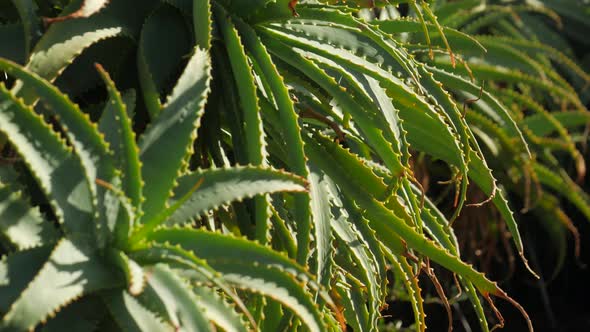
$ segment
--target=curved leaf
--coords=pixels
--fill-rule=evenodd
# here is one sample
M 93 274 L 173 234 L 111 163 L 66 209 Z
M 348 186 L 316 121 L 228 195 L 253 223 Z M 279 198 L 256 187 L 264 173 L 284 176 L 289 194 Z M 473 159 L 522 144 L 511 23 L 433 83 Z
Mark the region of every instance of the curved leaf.
M 44 265 L 36 276 L 13 304 L 0 323 L 0 328 L 15 331 L 28 331 L 67 304 L 81 296 L 98 290 L 107 289 L 121 285 L 117 274 L 101 263 L 99 258 L 93 253 L 67 240 L 61 240 L 57 245 Z M 52 288 L 47 285 L 54 285 Z
M 0 234 L 2 234 L 14 245 L 20 250 L 39 246 L 52 244 L 56 242 L 58 238 L 58 233 L 51 223 L 43 218 L 38 209 L 31 207 L 29 203 L 23 198 L 21 193 L 14 193 L 10 187 L 0 188 Z
M 168 224 L 184 224 L 191 223 L 193 219 L 202 215 L 212 209 L 216 209 L 224 204 L 261 194 L 286 191 L 293 192 L 305 192 L 307 184 L 303 179 L 285 172 L 262 168 L 250 167 L 233 167 L 235 168 L 202 170 L 186 175 L 178 179 L 178 184 L 174 196 L 170 201 L 173 209 L 162 212 L 155 218 L 145 222 L 145 227 L 137 232 L 134 236 L 137 240 L 162 221 Z
M 204 331 L 209 329 L 209 324 L 204 313 L 197 303 L 197 299 L 188 285 L 183 281 L 169 268 L 165 265 L 159 264 L 146 269 L 147 277 L 147 281 L 150 288 L 160 300 L 164 310 L 166 311 L 166 316 L 176 330 L 191 331 Z
M 84 170 L 79 160 L 72 153 L 70 149 L 44 121 L 29 108 L 20 102 L 0 83 L 0 132 L 5 134 L 21 156 L 35 177 L 51 204 L 59 221 L 65 225 L 66 231 L 77 238 L 84 238 L 90 244 L 96 243 L 94 236 L 94 218 L 90 190 Z
M 155 332 L 176 331 L 173 327 L 163 322 L 151 312 L 139 303 L 135 298 L 124 291 L 114 290 L 103 294 L 103 298 L 108 309 L 119 327 L 125 331 L 136 332 Z
M 142 174 L 145 184 L 143 191 L 145 199 L 143 206 L 144 216 L 141 220 L 149 220 L 157 215 L 165 206 L 175 184 L 175 178 L 179 176 L 185 164 L 186 157 L 192 149 L 192 145 L 204 111 L 204 107 L 209 90 L 210 72 L 210 61 L 208 53 L 196 47 L 193 55 L 162 110 L 149 128 L 140 139 L 140 158 L 142 165 Z M 157 177 L 158 181 L 151 181 Z

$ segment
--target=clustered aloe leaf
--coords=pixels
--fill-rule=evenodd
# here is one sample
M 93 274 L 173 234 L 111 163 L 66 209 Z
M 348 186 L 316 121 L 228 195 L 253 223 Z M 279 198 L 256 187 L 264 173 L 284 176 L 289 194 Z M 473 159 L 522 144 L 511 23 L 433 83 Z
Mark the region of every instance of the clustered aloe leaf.
M 417 28 L 421 21 L 411 17 L 395 21 L 371 17 L 384 31 L 400 36 L 400 32 L 411 32 L 401 42 L 418 57 L 427 63 L 434 75 L 464 106 L 464 115 L 488 162 L 504 189 L 519 197 L 523 212 L 533 213 L 550 235 L 557 253 L 553 270 L 548 279 L 555 277 L 563 264 L 566 254 L 566 237 L 569 230 L 575 239 L 575 254 L 580 255 L 580 241 L 577 229 L 558 202 L 561 196 L 575 206 L 586 219 L 590 220 L 590 198 L 579 185 L 586 172 L 584 153 L 590 116 L 586 107 L 589 100 L 586 87 L 590 84 L 590 76 L 572 59 L 575 55 L 564 35 L 584 43 L 571 27 L 588 27 L 588 10 L 572 1 L 523 2 L 512 6 L 504 6 L 492 1 L 484 5 L 476 1 L 463 1 L 453 2 L 437 1 L 438 21 L 445 27 L 445 35 L 461 58 L 457 65 L 451 56 L 446 55 L 446 42 L 433 26 L 427 25 L 431 36 L 431 45 L 425 45 L 425 37 Z M 431 48 L 438 54 L 432 60 L 423 55 Z M 524 136 L 527 145 L 514 144 Z M 523 136 L 517 135 L 515 123 Z M 499 114 L 508 114 L 503 120 Z
M 506 224 L 524 266 L 528 267 L 515 215 L 506 193 L 514 193 L 548 226 L 556 215 L 566 228 L 576 230 L 559 206 L 558 195 L 568 199 L 590 220 L 590 200 L 563 165 L 570 157 L 580 178 L 586 171 L 580 147 L 587 140 L 582 128 L 589 123 L 588 94 L 580 93 L 590 82 L 590 76 L 571 59 L 572 53 L 543 39 L 551 26 L 541 19 L 588 24 L 587 14 L 554 0 L 505 5 L 482 1 L 313 1 L 265 0 L 0 1 L 0 255 L 0 331 L 59 330 L 159 331 L 342 330 L 376 331 L 382 324 L 382 311 L 392 293 L 410 302 L 417 332 L 426 330 L 425 297 L 418 278 L 423 272 L 433 283 L 448 312 L 452 328 L 451 296 L 463 292 L 476 313 L 481 331 L 505 324 L 492 299 L 503 298 L 520 310 L 532 331 L 532 323 L 524 309 L 495 283 L 462 259 L 453 223 L 467 205 L 492 204 Z M 447 164 L 457 193 L 451 210 L 434 203 L 415 170 L 415 159 L 421 155 Z M 444 288 L 436 276 L 442 267 L 455 276 L 456 286 Z M 473 187 L 490 197 L 481 203 L 469 198 Z M 520 33 L 518 15 L 533 27 Z

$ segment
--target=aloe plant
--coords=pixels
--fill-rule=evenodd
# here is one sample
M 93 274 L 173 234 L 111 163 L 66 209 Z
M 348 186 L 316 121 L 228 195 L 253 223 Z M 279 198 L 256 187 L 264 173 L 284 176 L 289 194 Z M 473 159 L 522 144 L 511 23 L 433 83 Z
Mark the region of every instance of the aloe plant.
M 434 74 L 455 97 L 464 103 L 465 117 L 485 153 L 486 157 L 505 189 L 521 197 L 522 212 L 534 214 L 552 237 L 557 253 L 553 272 L 547 276 L 549 280 L 559 272 L 566 255 L 566 232 L 570 230 L 575 240 L 575 255 L 580 253 L 579 235 L 575 225 L 558 204 L 558 196 L 565 198 L 590 221 L 590 198 L 578 184 L 587 172 L 583 153 L 587 138 L 585 131 L 590 120 L 590 114 L 585 106 L 588 100 L 586 88 L 590 81 L 590 76 L 573 60 L 574 54 L 566 39 L 559 36 L 560 30 L 568 33 L 579 24 L 587 24 L 588 11 L 572 2 L 565 4 L 552 1 L 531 2 L 523 1 L 507 6 L 492 2 L 466 1 L 450 2 L 438 1 L 434 11 L 444 29 L 442 36 L 435 24 L 422 24 L 417 15 L 394 21 L 385 19 L 377 23 L 382 29 L 398 36 L 400 32 L 412 32 L 402 42 L 417 56 L 429 63 Z M 514 122 L 523 134 L 527 145 L 514 144 L 522 138 L 514 128 Z M 453 52 L 447 55 L 449 46 L 459 55 L 460 63 L 455 63 Z
M 209 320 L 224 328 L 243 330 L 243 322 L 228 304 L 215 296 L 215 288 L 234 300 L 246 315 L 250 314 L 237 296 L 229 279 L 250 278 L 251 282 L 241 282 L 244 288 L 265 294 L 271 289 L 299 287 L 295 280 L 306 276 L 306 270 L 269 249 L 243 239 L 181 226 L 228 202 L 263 193 L 306 191 L 307 183 L 303 178 L 262 166 L 249 166 L 180 172 L 191 143 L 191 134 L 197 121 L 170 121 L 171 116 L 155 120 L 136 145 L 128 112 L 132 110 L 132 98 L 123 98 L 106 73 L 99 67 L 110 95 L 98 126 L 89 121 L 77 106 L 45 80 L 6 60 L 0 60 L 0 66 L 36 93 L 60 121 L 65 137 L 61 137 L 32 108 L 3 87 L 2 130 L 27 165 L 47 199 L 58 222 L 57 228 L 19 193 L 20 184 L 7 181 L 3 186 L 2 227 L 7 247 L 17 249 L 2 262 L 4 285 L 2 328 L 9 330 L 28 330 L 57 313 L 64 306 L 72 302 L 74 306 L 87 297 L 98 297 L 121 327 L 136 329 L 169 329 L 181 326 L 187 329 L 209 329 Z M 178 115 L 199 104 L 209 89 L 206 53 L 197 48 L 162 112 Z M 167 178 L 177 183 L 175 191 L 161 189 L 161 195 L 145 195 L 150 167 L 160 173 L 154 176 L 164 179 L 166 166 L 174 175 Z M 320 317 L 306 294 L 282 296 L 273 292 L 275 298 L 294 306 L 304 319 Z M 237 255 L 230 267 L 226 266 L 241 245 L 243 254 L 252 250 L 251 262 L 242 262 Z M 170 205 L 149 218 L 149 206 L 171 198 Z M 202 285 L 188 284 L 189 277 L 182 277 L 189 269 Z M 270 271 L 264 282 L 257 279 L 263 271 Z M 23 260 L 32 268 L 28 271 L 21 270 Z M 71 309 L 71 317 L 60 319 L 76 319 L 76 309 Z M 155 154 L 169 158 L 149 158 Z M 144 305 L 157 313 L 151 315 Z M 196 301 L 203 295 L 207 301 Z M 311 327 L 318 322 L 309 320 Z M 156 228 L 167 223 L 168 227 Z
M 451 291 L 465 293 L 476 313 L 481 331 L 490 330 L 482 299 L 487 300 L 500 326 L 504 323 L 491 297 L 506 299 L 521 311 L 532 330 L 527 313 L 495 283 L 462 260 L 452 222 L 462 214 L 470 183 L 485 193 L 506 222 L 518 253 L 527 267 L 518 227 L 505 193 L 488 166 L 490 147 L 480 148 L 485 133 L 505 142 L 506 158 L 516 155 L 516 179 L 500 177 L 504 187 L 514 191 L 522 177 L 551 170 L 533 156 L 545 144 L 535 138 L 555 131 L 538 133 L 559 116 L 522 117 L 505 104 L 518 94 L 502 89 L 482 91 L 451 63 L 483 48 L 481 38 L 461 33 L 461 25 L 475 19 L 476 1 L 426 4 L 406 1 L 419 21 L 397 18 L 390 1 L 293 1 L 185 0 L 40 2 L 15 0 L 0 18 L 0 36 L 9 36 L 13 42 L 0 44 L 0 70 L 7 75 L 0 89 L 0 149 L 4 156 L 0 165 L 0 238 L 5 254 L 0 266 L 2 330 L 62 329 L 65 324 L 84 330 L 265 330 L 376 330 L 391 289 L 402 289 L 414 313 L 416 331 L 426 330 L 424 299 L 417 276 L 423 273 L 430 277 L 451 316 L 449 302 L 433 268 L 443 267 L 456 276 L 457 284 Z M 417 152 L 444 161 L 453 173 L 458 195 L 453 209 L 446 217 L 427 196 L 411 166 Z M 560 121 L 584 122 L 586 111 L 576 93 L 555 70 L 548 74 L 550 82 L 530 80 L 516 69 L 498 78 L 500 70 L 482 70 L 499 83 L 521 78 L 532 89 L 550 92 L 580 109 Z M 552 59 L 583 79 L 585 74 L 563 56 L 551 51 L 537 68 L 548 68 Z M 425 49 L 432 54 L 452 54 L 448 64 L 420 56 Z M 572 138 L 566 132 L 567 151 L 582 165 Z M 546 186 L 558 188 L 565 175 L 544 177 Z M 476 110 L 465 113 L 461 103 L 480 94 L 482 100 L 469 105 Z M 513 54 L 515 65 L 532 65 L 530 61 Z M 537 102 L 516 100 L 529 105 L 548 102 L 543 94 Z M 430 46 L 413 42 L 425 35 Z M 459 17 L 450 9 L 464 5 Z

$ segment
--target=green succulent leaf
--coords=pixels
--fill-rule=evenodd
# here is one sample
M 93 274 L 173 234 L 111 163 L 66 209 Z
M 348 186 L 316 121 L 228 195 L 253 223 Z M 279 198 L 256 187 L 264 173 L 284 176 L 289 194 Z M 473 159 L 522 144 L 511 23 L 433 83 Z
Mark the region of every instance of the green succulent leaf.
M 357 265 L 361 266 L 348 271 L 352 274 L 368 289 L 367 294 L 369 306 L 367 306 L 367 317 L 361 324 L 360 317 L 358 323 L 364 329 L 370 330 L 374 328 L 381 303 L 378 295 L 380 291 L 378 282 L 374 282 L 374 278 L 379 275 L 376 257 L 371 253 L 370 248 L 359 233 L 355 226 L 346 220 L 347 216 L 345 213 L 336 218 L 332 219 L 332 228 L 341 245 L 350 247 L 350 260 L 352 260 L 350 267 Z
M 60 118 L 60 123 L 82 164 L 91 193 L 93 205 L 97 205 L 98 216 L 97 231 L 97 245 L 103 248 L 109 236 L 107 226 L 103 222 L 104 206 L 107 193 L 105 188 L 97 187 L 97 181 L 103 181 L 109 183 L 115 181 L 115 173 L 114 160 L 109 152 L 106 144 L 97 129 L 96 124 L 92 123 L 86 115 L 81 112 L 77 105 L 72 102 L 48 82 L 14 63 L 0 60 L 0 67 L 20 79 L 23 84 L 34 91 L 41 100 L 46 103 L 56 117 Z
M 333 249 L 332 242 L 332 232 L 330 224 L 332 218 L 327 186 L 325 178 L 326 176 L 319 171 L 312 170 L 310 176 L 311 181 L 310 185 L 311 189 L 310 192 L 315 233 L 314 236 L 315 244 L 316 270 L 314 274 L 321 285 L 328 287 L 333 266 L 331 255 Z
M 206 287 L 200 287 L 198 286 L 193 288 L 193 292 L 197 297 L 197 303 L 201 308 L 208 319 L 215 324 L 226 331 L 243 331 L 243 332 L 247 331 L 247 327 L 243 319 L 227 301 L 226 299 L 222 297 L 213 289 Z
M 23 292 L 39 271 L 51 253 L 52 246 L 43 246 L 19 251 L 3 257 L 0 263 L 0 311 L 3 315 L 7 313 L 11 307 L 12 303 L 19 298 L 19 295 Z
M 552 113 L 552 117 L 567 129 L 575 129 L 576 127 L 580 127 L 590 123 L 590 114 L 585 111 L 570 111 L 564 112 Z M 549 119 L 540 114 L 536 114 L 527 117 L 523 121 L 527 128 L 533 133 L 538 136 L 545 136 L 550 134 L 557 129 L 551 123 Z
M 114 230 L 114 239 L 120 243 L 126 240 L 133 226 L 134 216 L 140 214 L 142 199 L 142 190 L 143 184 L 141 176 L 141 165 L 139 157 L 139 149 L 135 141 L 135 135 L 133 131 L 128 109 L 134 106 L 130 100 L 124 101 L 110 77 L 100 66 L 97 66 L 100 74 L 105 82 L 109 95 L 109 100 L 107 106 L 103 112 L 99 126 L 105 134 L 105 140 L 111 144 L 111 149 L 114 153 L 115 161 L 122 172 L 121 179 L 121 185 L 123 193 L 115 193 L 118 200 L 116 200 L 126 211 L 115 216 L 116 220 L 115 225 L 110 228 Z M 128 204 L 125 203 L 129 199 L 132 210 Z
M 219 9 L 218 19 L 228 52 L 228 56 L 232 69 L 234 75 L 244 119 L 243 127 L 245 139 L 247 162 L 253 165 L 265 165 L 267 155 L 265 147 L 265 139 L 260 110 L 253 72 L 249 62 L 237 31 L 227 18 L 228 13 Z M 268 225 L 270 214 L 268 197 L 259 197 L 254 200 L 255 208 L 256 237 L 263 243 L 267 241 Z
M 38 273 L 23 291 L 12 305 L 0 323 L 0 328 L 15 331 L 28 331 L 70 302 L 86 294 L 99 290 L 112 288 L 120 285 L 120 278 L 99 259 L 96 254 L 91 252 L 86 249 L 67 240 L 60 240 L 47 260 Z M 48 285 L 55 285 L 49 288 Z
M 303 268 L 283 255 L 255 243 L 247 240 L 206 231 L 184 228 L 186 229 L 161 229 L 154 232 L 149 236 L 148 240 L 180 246 L 185 250 L 193 252 L 196 256 L 207 261 L 210 266 L 223 275 L 223 279 L 238 287 L 258 292 L 282 303 L 294 311 L 306 324 L 312 330 L 321 330 L 321 316 L 312 302 L 311 295 L 298 285 L 302 282 L 308 282 L 308 286 L 313 287 L 315 282 Z M 331 302 L 328 296 L 323 293 L 323 298 Z M 241 258 L 248 256 L 247 262 Z
M 22 197 L 22 193 L 14 192 L 11 187 L 4 187 L 0 189 L 0 233 L 13 245 L 20 250 L 46 245 L 50 245 L 55 243 L 59 237 L 58 231 L 54 228 L 52 224 L 42 216 L 38 209 L 31 207 L 29 203 Z
M 162 264 L 153 266 L 146 269 L 147 277 L 147 282 L 151 290 L 159 299 L 165 311 L 165 316 L 176 330 L 197 331 L 209 330 L 209 323 L 203 311 L 199 305 L 196 297 L 192 292 L 188 284 L 176 275 L 173 270 Z
M 138 21 L 146 11 L 146 6 L 134 6 L 128 2 L 114 1 L 112 5 L 98 14 L 85 19 L 72 19 L 52 24 L 39 40 L 31 52 L 26 68 L 43 78 L 52 81 L 78 56 L 86 49 L 94 44 L 106 39 L 121 36 L 133 37 L 141 21 Z M 28 103 L 36 100 L 35 92 L 20 84 L 13 89 Z M 127 19 L 123 21 L 121 15 L 127 15 Z
M 171 325 L 164 322 L 153 313 L 146 308 L 134 297 L 125 291 L 117 290 L 112 290 L 103 294 L 103 299 L 117 326 L 124 331 L 141 332 L 146 331 L 150 332 L 165 331 L 175 331 Z
M 239 20 L 236 20 L 236 26 L 241 36 L 246 50 L 250 53 L 253 60 L 260 69 L 259 75 L 265 76 L 268 80 L 270 91 L 274 98 L 278 111 L 282 129 L 284 133 L 285 143 L 291 147 L 291 154 L 288 156 L 290 169 L 296 174 L 305 178 L 310 174 L 306 164 L 300 129 L 293 102 L 285 85 L 283 79 L 280 75 L 270 55 L 254 30 Z M 311 222 L 310 199 L 308 194 L 300 194 L 295 196 L 296 204 L 295 213 L 298 227 L 297 236 L 298 247 L 297 248 L 297 260 L 300 264 L 304 264 L 308 258 L 311 228 Z
M 168 221 L 174 223 L 187 223 L 209 211 L 228 203 L 266 193 L 285 192 L 305 192 L 308 184 L 304 179 L 286 172 L 267 168 L 247 166 L 224 169 L 200 170 L 184 176 L 178 179 L 178 185 L 171 203 L 175 203 L 178 197 L 185 196 L 195 184 L 200 183 L 197 189 L 186 202 L 177 209 Z
M 193 22 L 196 45 L 204 49 L 210 50 L 211 45 L 211 33 L 212 27 L 211 8 L 211 4 L 210 0 L 193 0 L 192 6 L 193 18 Z
M 77 238 L 84 238 L 91 245 L 96 243 L 93 220 L 94 216 L 89 185 L 85 172 L 79 159 L 72 154 L 71 150 L 44 121 L 28 107 L 14 97 L 4 86 L 0 84 L 0 131 L 7 136 L 34 175 L 41 188 L 47 196 L 60 222 L 64 224 L 66 232 Z
M 403 254 L 404 250 L 400 242 L 400 236 L 409 247 L 423 253 L 436 262 L 456 273 L 462 275 L 474 283 L 483 294 L 497 294 L 501 292 L 496 284 L 490 281 L 482 274 L 476 271 L 470 266 L 464 263 L 458 258 L 428 239 L 424 235 L 417 232 L 415 228 L 407 224 L 364 190 L 355 186 L 347 171 L 341 167 L 331 167 L 331 176 L 347 195 L 352 195 L 359 205 L 364 209 L 371 226 L 377 233 L 379 239 L 390 247 L 395 244 L 394 254 Z M 329 160 L 327 153 L 322 151 L 320 146 L 311 139 L 306 139 L 306 144 L 309 148 L 309 156 L 317 165 L 326 166 L 327 162 L 333 166 L 339 164 L 334 160 Z
M 143 220 L 149 220 L 155 216 L 164 208 L 174 186 L 176 177 L 181 175 L 185 162 L 185 156 L 190 150 L 204 110 L 204 105 L 209 92 L 210 70 L 210 60 L 208 54 L 200 48 L 195 48 L 194 52 L 172 93 L 168 98 L 164 107 L 145 134 L 140 138 L 140 158 L 142 165 L 142 175 L 145 183 L 143 208 L 144 214 Z M 160 181 L 149 181 L 156 178 Z
M 444 34 L 452 48 L 455 52 L 463 54 L 467 50 L 476 50 L 481 57 L 487 51 L 485 46 L 481 44 L 478 40 L 470 35 L 454 29 L 446 27 L 443 27 Z M 414 33 L 421 32 L 422 27 L 420 22 L 409 19 L 401 19 L 397 20 L 376 21 L 372 22 L 378 25 L 380 29 L 387 33 L 395 35 L 402 33 Z M 434 24 L 430 23 L 425 23 L 429 33 L 431 44 L 440 47 L 446 47 Z M 423 40 L 418 40 L 415 42 L 419 43 Z

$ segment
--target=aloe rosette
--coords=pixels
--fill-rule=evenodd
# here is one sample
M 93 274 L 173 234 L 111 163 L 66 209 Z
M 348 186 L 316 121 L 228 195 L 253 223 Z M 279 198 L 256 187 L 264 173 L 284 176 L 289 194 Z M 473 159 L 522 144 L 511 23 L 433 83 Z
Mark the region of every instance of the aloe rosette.
M 74 1 L 59 9 L 61 1 L 52 1 L 53 7 L 15 0 L 12 14 L 19 22 L 0 25 L 0 37 L 9 34 L 16 42 L 0 46 L 0 70 L 8 75 L 0 90 L 0 146 L 12 162 L 0 165 L 0 228 L 5 255 L 0 265 L 0 325 L 4 330 L 59 329 L 66 324 L 85 330 L 285 330 L 377 330 L 390 290 L 402 289 L 413 310 L 416 330 L 426 330 L 424 299 L 417 276 L 423 272 L 431 278 L 450 313 L 449 303 L 432 267 L 445 268 L 457 277 L 456 291 L 464 291 L 477 315 L 482 331 L 490 330 L 482 298 L 495 310 L 492 296 L 508 300 L 526 315 L 525 311 L 494 282 L 462 260 L 452 223 L 466 205 L 468 185 L 475 186 L 485 193 L 508 225 L 515 247 L 525 264 L 524 249 L 512 209 L 486 162 L 487 147 L 482 147 L 481 133 L 490 128 L 506 136 L 525 170 L 545 171 L 535 160 L 530 130 L 540 118 L 521 120 L 494 91 L 482 91 L 481 100 L 488 106 L 463 114 L 462 101 L 480 94 L 480 85 L 459 73 L 451 73 L 453 59 L 463 61 L 462 54 L 493 48 L 465 33 L 450 18 L 454 12 L 441 3 L 405 2 L 417 20 L 396 18 L 392 1 L 350 1 L 224 0 Z M 457 196 L 456 205 L 447 218 L 423 191 L 413 169 L 412 158 L 418 152 L 443 161 L 454 174 Z M 557 88 L 536 85 L 580 106 L 570 87 L 553 75 Z M 447 67 L 420 57 L 432 49 L 432 54 L 450 54 Z M 427 31 L 429 45 L 397 37 L 402 31 L 417 39 Z

